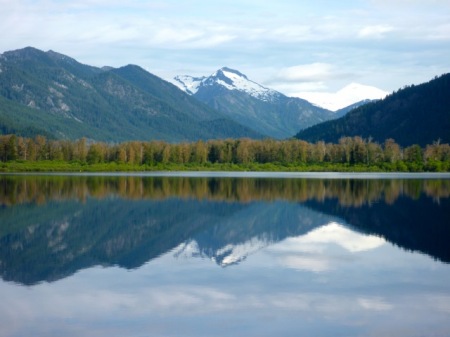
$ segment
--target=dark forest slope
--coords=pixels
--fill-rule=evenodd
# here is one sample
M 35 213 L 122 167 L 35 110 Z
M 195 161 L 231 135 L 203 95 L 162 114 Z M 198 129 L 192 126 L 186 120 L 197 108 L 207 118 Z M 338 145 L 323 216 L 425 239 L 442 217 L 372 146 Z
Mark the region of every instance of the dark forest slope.
M 386 139 L 393 138 L 401 145 L 405 146 L 416 144 L 423 146 L 439 140 L 446 143 L 450 141 L 450 74 L 446 74 L 420 85 L 406 87 L 390 95 L 382 100 L 362 106 L 350 112 L 345 116 L 339 119 L 322 123 L 299 132 L 295 137 L 312 142 L 323 140 L 327 142 L 337 142 L 342 136 L 360 136 L 364 138 L 372 137 L 376 142 L 382 142 Z

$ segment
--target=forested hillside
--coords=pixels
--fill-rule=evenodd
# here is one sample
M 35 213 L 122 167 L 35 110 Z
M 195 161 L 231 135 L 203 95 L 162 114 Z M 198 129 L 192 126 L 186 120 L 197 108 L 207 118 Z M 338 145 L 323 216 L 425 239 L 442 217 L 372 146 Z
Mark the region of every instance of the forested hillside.
M 422 146 L 438 141 L 445 142 L 450 142 L 450 73 L 434 79 L 430 82 L 415 86 L 409 86 L 397 91 L 380 101 L 364 105 L 350 112 L 345 116 L 337 120 L 325 122 L 299 132 L 295 137 L 308 141 L 315 142 L 321 140 L 327 142 L 337 142 L 342 136 L 359 136 L 379 142 L 383 142 L 387 139 L 392 138 L 398 143 L 403 146 L 418 144 Z
M 248 137 L 259 138 L 263 135 L 237 123 L 186 94 L 173 85 L 149 73 L 140 67 L 131 65 L 116 69 L 110 67 L 98 68 L 84 65 L 69 57 L 52 51 L 44 52 L 30 47 L 0 54 L 0 132 L 4 134 L 15 133 L 21 136 L 33 137 L 39 134 L 56 139 L 76 139 L 84 137 L 100 141 L 151 140 L 179 141 L 234 137 Z

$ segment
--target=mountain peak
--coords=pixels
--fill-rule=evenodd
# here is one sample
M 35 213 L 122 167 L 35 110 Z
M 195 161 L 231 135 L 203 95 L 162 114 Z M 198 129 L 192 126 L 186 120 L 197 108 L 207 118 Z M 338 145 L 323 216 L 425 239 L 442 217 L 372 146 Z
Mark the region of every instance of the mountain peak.
M 238 76 L 248 80 L 247 76 L 238 71 L 239 70 L 232 69 L 228 67 L 222 67 L 222 68 L 218 70 L 215 74 L 221 73 L 222 74 L 225 76 L 230 77 L 231 76 Z M 228 73 L 228 76 L 227 75 Z
M 387 92 L 378 88 L 371 86 L 365 85 L 358 83 L 353 82 L 340 89 L 337 93 L 337 94 L 346 95 L 357 95 L 362 96 L 359 98 L 370 99 L 379 99 L 383 98 L 387 96 Z
M 10 59 L 30 59 L 41 58 L 41 57 L 46 55 L 46 53 L 36 48 L 32 47 L 25 47 L 25 48 L 9 51 L 3 53 L 2 55 L 7 58 Z
M 194 77 L 187 75 L 181 75 L 174 78 L 176 84 L 179 88 L 192 95 L 194 94 L 203 87 L 213 87 L 224 88 L 228 90 L 237 90 L 246 93 L 251 96 L 264 101 L 272 101 L 281 95 L 279 92 L 265 87 L 247 78 L 248 77 L 237 70 L 226 67 L 222 67 L 211 75 L 207 77 Z
M 336 92 L 301 92 L 298 96 L 318 106 L 328 109 L 332 111 L 336 111 L 349 106 L 355 103 L 368 100 L 377 100 L 385 98 L 388 94 L 388 92 L 375 87 L 352 82 Z

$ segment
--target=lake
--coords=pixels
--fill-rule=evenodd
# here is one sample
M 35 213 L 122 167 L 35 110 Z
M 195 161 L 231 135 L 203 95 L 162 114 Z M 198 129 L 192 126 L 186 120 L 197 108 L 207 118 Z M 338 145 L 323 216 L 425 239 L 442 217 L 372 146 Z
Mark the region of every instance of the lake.
M 0 175 L 0 336 L 327 336 L 450 336 L 450 175 L 336 174 L 195 173 L 57 175 Z

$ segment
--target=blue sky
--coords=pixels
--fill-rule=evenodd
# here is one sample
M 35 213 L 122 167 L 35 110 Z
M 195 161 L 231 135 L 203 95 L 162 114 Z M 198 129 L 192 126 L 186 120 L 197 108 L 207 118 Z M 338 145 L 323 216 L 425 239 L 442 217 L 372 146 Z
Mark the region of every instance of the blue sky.
M 292 96 L 305 91 L 333 92 L 352 82 L 375 86 L 388 91 L 395 90 L 405 85 L 425 82 L 437 75 L 450 72 L 450 0 L 434 0 L 300 1 L 282 0 L 275 2 L 265 2 L 253 0 L 218 0 L 214 1 L 198 0 L 177 1 L 109 0 L 0 0 L 0 52 L 31 46 L 44 50 L 50 49 L 71 56 L 83 63 L 98 66 L 108 65 L 118 67 L 132 62 L 165 79 L 179 74 L 208 75 L 223 66 L 238 69 L 253 80 Z

